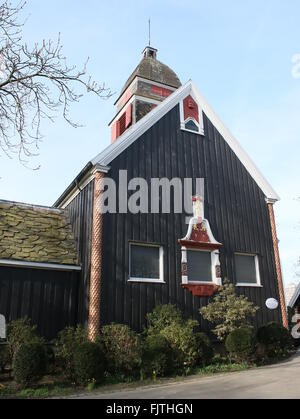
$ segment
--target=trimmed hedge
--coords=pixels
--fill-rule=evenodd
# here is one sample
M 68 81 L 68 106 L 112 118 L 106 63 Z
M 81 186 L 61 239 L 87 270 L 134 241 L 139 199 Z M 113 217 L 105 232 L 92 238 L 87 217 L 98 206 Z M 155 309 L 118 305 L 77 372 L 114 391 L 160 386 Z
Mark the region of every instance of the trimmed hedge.
M 82 344 L 88 342 L 88 334 L 87 330 L 79 326 L 75 328 L 68 327 L 61 331 L 58 335 L 58 337 L 55 343 L 56 349 L 56 360 L 58 365 L 62 370 L 65 377 L 71 380 L 75 380 L 74 356 L 74 352 L 77 347 Z
M 289 331 L 280 324 L 275 322 L 272 322 L 258 329 L 257 336 L 257 342 L 263 346 L 265 355 L 272 358 L 286 354 L 292 345 L 292 341 L 291 336 Z
M 107 371 L 113 374 L 131 374 L 139 370 L 141 363 L 141 349 L 138 335 L 126 325 L 118 324 L 112 324 L 103 327 L 97 339 L 97 344 L 101 345 L 104 351 L 105 358 L 107 362 Z
M 17 383 L 21 384 L 26 386 L 38 381 L 43 377 L 46 371 L 46 363 L 47 365 L 45 350 L 43 345 L 39 343 L 31 343 L 20 346 L 15 355 L 13 365 L 13 376 Z
M 168 342 L 172 350 L 173 354 L 173 360 L 174 366 L 180 370 L 195 366 L 197 364 L 198 354 L 197 345 L 194 330 L 198 323 L 192 320 L 188 320 L 187 322 L 178 323 L 174 322 L 165 327 L 160 333 Z
M 172 368 L 172 351 L 169 345 L 167 340 L 160 334 L 152 334 L 145 337 L 142 346 L 142 371 L 144 376 L 153 378 L 162 377 L 166 375 L 171 372 Z
M 160 332 L 167 327 L 175 323 L 178 324 L 183 324 L 182 312 L 174 305 L 168 304 L 166 305 L 157 305 L 153 311 L 147 314 L 147 334 L 154 332 Z
M 0 372 L 4 372 L 5 367 L 9 364 L 10 359 L 8 346 L 5 344 L 0 344 Z
M 32 326 L 30 321 L 27 317 L 19 320 L 11 321 L 7 326 L 7 342 L 10 358 L 10 362 L 12 363 L 15 355 L 19 348 L 23 345 L 31 343 L 35 343 L 43 345 L 45 343 L 44 339 L 38 336 L 36 326 Z
M 74 366 L 76 381 L 78 383 L 84 385 L 88 384 L 91 381 L 95 381 L 96 383 L 100 383 L 103 381 L 104 373 L 104 368 L 105 362 L 103 353 L 99 345 L 91 342 L 87 342 L 80 345 L 75 349 L 74 354 Z
M 230 333 L 226 340 L 225 346 L 227 350 L 235 361 L 241 362 L 250 360 L 253 354 L 254 350 L 254 343 L 253 328 L 245 326 L 238 329 Z
M 199 332 L 195 334 L 196 345 L 197 353 L 197 364 L 200 365 L 205 366 L 209 364 L 212 360 L 214 356 L 214 350 L 211 342 L 208 336 L 204 333 Z

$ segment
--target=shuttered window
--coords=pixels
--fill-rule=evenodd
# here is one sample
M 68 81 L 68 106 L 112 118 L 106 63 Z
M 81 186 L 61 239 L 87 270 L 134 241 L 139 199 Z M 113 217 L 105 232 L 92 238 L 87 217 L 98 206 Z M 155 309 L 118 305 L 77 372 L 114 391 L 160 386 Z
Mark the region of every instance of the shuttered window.
M 212 282 L 212 265 L 211 254 L 210 252 L 196 251 L 188 251 L 187 255 L 188 273 L 188 282 Z
M 118 122 L 119 122 L 119 135 L 121 135 L 125 132 L 126 128 L 126 113 L 124 113 L 120 118 Z
M 257 256 L 253 255 L 247 255 L 235 254 L 235 270 L 236 280 L 237 284 L 258 284 L 259 282 L 258 260 Z
M 162 264 L 162 248 L 158 246 L 153 246 L 130 244 L 130 280 L 142 280 L 163 281 Z

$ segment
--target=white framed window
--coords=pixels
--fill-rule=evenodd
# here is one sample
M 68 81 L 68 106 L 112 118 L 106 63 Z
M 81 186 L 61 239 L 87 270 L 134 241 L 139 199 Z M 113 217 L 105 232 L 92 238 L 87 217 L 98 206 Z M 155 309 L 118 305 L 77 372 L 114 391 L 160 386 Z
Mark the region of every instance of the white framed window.
M 129 282 L 163 283 L 164 283 L 164 251 L 162 246 L 154 244 L 144 243 L 129 243 Z
M 196 98 L 191 95 L 183 99 L 180 103 L 180 121 L 181 129 L 185 131 L 191 132 L 203 136 L 204 134 L 204 125 L 203 112 L 197 102 Z
M 194 284 L 192 283 L 198 284 L 196 283 L 209 284 L 213 284 L 213 267 L 212 252 L 208 251 L 200 250 L 188 250 L 187 253 L 188 280 L 189 283 Z
M 259 259 L 258 255 L 253 254 L 241 253 L 235 253 L 234 258 L 235 270 L 236 286 L 241 287 L 262 287 L 260 274 L 259 263 Z

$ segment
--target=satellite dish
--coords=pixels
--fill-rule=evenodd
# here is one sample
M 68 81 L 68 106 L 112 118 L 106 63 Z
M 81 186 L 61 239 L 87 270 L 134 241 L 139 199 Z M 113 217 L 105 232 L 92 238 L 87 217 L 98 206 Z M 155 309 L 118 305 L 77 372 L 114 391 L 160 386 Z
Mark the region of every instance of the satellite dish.
M 267 300 L 266 303 L 267 308 L 271 310 L 276 310 L 279 306 L 279 304 L 277 300 L 273 298 L 271 298 Z

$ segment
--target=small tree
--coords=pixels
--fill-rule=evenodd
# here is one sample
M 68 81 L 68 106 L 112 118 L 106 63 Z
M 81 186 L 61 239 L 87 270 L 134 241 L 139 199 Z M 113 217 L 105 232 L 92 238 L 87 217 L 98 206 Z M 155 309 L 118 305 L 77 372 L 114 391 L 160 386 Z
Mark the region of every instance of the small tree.
M 213 331 L 214 333 L 220 341 L 224 341 L 229 334 L 233 331 L 249 324 L 249 319 L 254 317 L 259 308 L 254 306 L 255 305 L 246 298 L 248 297 L 240 296 L 236 294 L 234 285 L 227 281 L 226 281 L 215 297 L 213 302 L 200 309 L 200 313 L 204 319 L 216 325 L 215 329 Z

